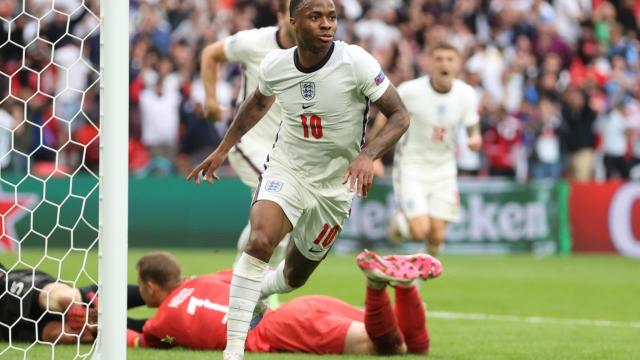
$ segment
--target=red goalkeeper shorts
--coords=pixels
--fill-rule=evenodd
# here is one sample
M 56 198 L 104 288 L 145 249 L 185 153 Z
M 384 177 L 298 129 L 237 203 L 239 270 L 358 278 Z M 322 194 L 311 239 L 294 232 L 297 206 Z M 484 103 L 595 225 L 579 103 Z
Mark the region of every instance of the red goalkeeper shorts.
M 326 296 L 304 296 L 295 299 L 285 304 L 277 310 L 267 313 L 258 326 L 250 332 L 247 341 L 247 350 L 257 352 L 298 352 L 320 354 L 339 354 L 343 353 L 347 332 L 353 321 L 364 322 L 364 312 L 357 308 L 340 300 Z

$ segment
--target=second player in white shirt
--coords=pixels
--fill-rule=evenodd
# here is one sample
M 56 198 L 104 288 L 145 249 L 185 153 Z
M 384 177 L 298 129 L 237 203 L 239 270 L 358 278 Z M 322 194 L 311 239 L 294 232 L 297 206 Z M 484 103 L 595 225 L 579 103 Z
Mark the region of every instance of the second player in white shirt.
M 457 181 L 456 148 L 457 128 L 462 127 L 467 129 L 469 149 L 477 152 L 482 144 L 479 126 L 478 101 L 474 89 L 462 81 L 455 78 L 460 70 L 460 56 L 456 48 L 447 43 L 439 43 L 431 47 L 428 52 L 429 75 L 405 82 L 398 87 L 398 91 L 409 112 L 411 120 L 409 129 L 403 136 L 396 147 L 393 170 L 394 193 L 400 213 L 391 219 L 391 228 L 392 238 L 397 232 L 416 241 L 425 242 L 428 252 L 435 257 L 440 255 L 448 223 L 458 221 L 460 209 Z

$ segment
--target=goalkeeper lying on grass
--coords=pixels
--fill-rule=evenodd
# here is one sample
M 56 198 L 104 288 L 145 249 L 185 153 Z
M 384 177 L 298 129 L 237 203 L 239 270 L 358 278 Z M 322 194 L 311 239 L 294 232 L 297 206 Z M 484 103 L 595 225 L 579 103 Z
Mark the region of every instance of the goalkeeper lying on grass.
M 357 257 L 357 263 L 368 278 L 364 311 L 332 297 L 324 296 L 302 296 L 288 302 L 276 310 L 268 310 L 259 324 L 248 333 L 247 350 L 255 352 L 297 352 L 321 354 L 395 354 L 428 352 L 429 342 L 425 310 L 419 293 L 414 285 L 416 280 L 425 280 L 439 276 L 442 268 L 438 260 L 425 254 L 381 257 L 372 252 L 364 251 Z M 163 252 L 154 252 L 143 256 L 136 265 L 141 296 L 147 306 L 158 308 L 155 317 L 136 323 L 130 320 L 127 341 L 130 347 L 163 347 L 181 346 L 186 348 L 221 350 L 225 348 L 228 296 L 232 274 L 229 270 L 185 280 L 181 275 L 180 267 L 173 255 Z M 390 285 L 395 286 L 396 308 L 392 308 L 386 289 Z
M 79 288 L 74 288 L 47 273 L 33 269 L 8 269 L 0 263 L 0 341 L 7 341 L 32 343 L 36 341 L 58 344 L 92 343 L 95 339 L 97 330 L 97 310 L 98 306 L 97 285 L 91 285 Z M 136 307 L 145 305 L 137 285 L 129 285 L 127 290 L 128 308 Z M 134 327 L 139 321 L 134 319 L 127 319 L 127 327 Z
M 95 293 L 97 289 L 96 285 L 78 289 L 60 282 L 46 273 L 32 269 L 7 269 L 0 263 L 0 341 L 27 342 L 31 343 L 37 340 L 50 343 L 65 344 L 90 343 L 94 341 L 97 328 L 96 323 L 97 317 Z

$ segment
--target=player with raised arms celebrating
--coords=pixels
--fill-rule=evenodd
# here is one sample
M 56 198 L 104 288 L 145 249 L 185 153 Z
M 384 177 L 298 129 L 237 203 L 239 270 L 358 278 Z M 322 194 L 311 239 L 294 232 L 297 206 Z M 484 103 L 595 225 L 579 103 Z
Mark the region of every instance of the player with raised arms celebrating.
M 253 352 L 290 352 L 324 354 L 397 354 L 412 353 L 423 354 L 428 352 L 430 341 L 426 321 L 425 307 L 415 284 L 416 280 L 433 279 L 442 273 L 440 261 L 425 254 L 407 257 L 394 255 L 381 257 L 367 250 L 358 256 L 357 263 L 368 278 L 364 310 L 329 296 L 302 296 L 289 301 L 274 311 L 268 310 L 262 321 L 248 334 L 247 350 Z M 158 309 L 152 318 L 128 323 L 127 342 L 129 347 L 171 348 L 177 346 L 194 349 L 222 350 L 225 346 L 226 327 L 230 319 L 228 302 L 232 274 L 227 269 L 213 274 L 183 279 L 178 261 L 170 253 L 154 252 L 142 256 L 136 264 L 140 294 L 147 305 Z M 390 279 L 403 278 L 394 282 L 396 307 L 392 307 L 387 289 Z
M 289 0 L 277 0 L 278 9 L 277 13 L 278 25 L 242 31 L 207 46 L 202 53 L 201 77 L 203 81 L 205 90 L 205 113 L 210 120 L 217 121 L 222 119 L 222 109 L 217 100 L 218 68 L 225 63 L 232 63 L 241 64 L 243 68 L 243 84 L 237 99 L 238 104 L 245 100 L 251 91 L 257 87 L 261 61 L 273 49 L 286 49 L 295 46 L 295 35 L 289 20 Z M 228 157 L 230 164 L 243 183 L 249 186 L 254 193 L 258 185 L 258 179 L 264 169 L 264 164 L 272 147 L 282 119 L 282 112 L 280 104 L 276 101 L 262 119 L 252 129 L 242 136 L 241 140 L 230 151 Z M 249 222 L 240 235 L 238 242 L 238 252 L 242 252 L 249 239 L 250 227 Z M 285 239 L 274 255 L 271 264 L 276 265 L 284 256 L 287 241 Z
M 460 80 L 455 79 L 460 69 L 461 61 L 459 52 L 453 45 L 441 41 L 428 49 L 429 76 L 425 76 L 403 83 L 398 87 L 398 91 L 410 114 L 411 124 L 396 148 L 393 171 L 394 191 L 401 212 L 392 219 L 391 229 L 397 228 L 406 237 L 410 237 L 415 241 L 425 242 L 429 254 L 439 257 L 444 242 L 446 229 L 449 222 L 458 220 L 460 209 L 457 181 L 457 170 L 455 154 L 457 129 L 463 125 L 467 131 L 467 145 L 473 151 L 479 151 L 482 145 L 482 139 L 479 126 L 478 105 L 477 95 L 472 87 Z M 380 116 L 376 121 L 373 131 L 384 125 L 384 117 Z
M 359 196 L 366 196 L 372 184 L 374 161 L 393 146 L 409 126 L 409 116 L 395 89 L 389 82 L 377 61 L 362 48 L 334 40 L 337 24 L 336 8 L 332 0 L 293 0 L 290 4 L 290 21 L 295 31 L 298 47 L 286 50 L 272 50 L 261 63 L 258 87 L 241 106 L 219 147 L 187 176 L 199 184 L 202 178 L 211 184 L 216 177 L 215 172 L 237 141 L 262 118 L 277 98 L 283 110 L 282 124 L 265 166 L 250 213 L 251 234 L 248 244 L 235 266 L 231 285 L 225 359 L 242 359 L 248 330 L 258 301 L 274 293 L 288 292 L 303 285 L 330 249 L 348 215 L 355 190 Z M 388 120 L 377 136 L 364 144 L 364 135 L 369 101 L 373 101 Z M 276 246 L 288 232 L 292 238 L 285 260 L 267 275 L 267 264 Z

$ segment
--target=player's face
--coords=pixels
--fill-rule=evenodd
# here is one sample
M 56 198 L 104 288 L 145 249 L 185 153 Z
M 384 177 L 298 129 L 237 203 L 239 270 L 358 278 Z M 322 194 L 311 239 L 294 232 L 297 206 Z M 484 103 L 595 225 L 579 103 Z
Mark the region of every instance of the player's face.
M 290 19 L 296 34 L 296 38 L 298 46 L 314 53 L 321 53 L 330 47 L 333 42 L 337 27 L 337 16 L 335 6 L 332 0 L 308 0 L 298 8 L 295 18 Z
M 443 85 L 449 86 L 460 70 L 460 58 L 457 52 L 453 50 L 443 49 L 437 49 L 430 55 L 429 64 L 429 72 L 432 79 L 436 82 Z

